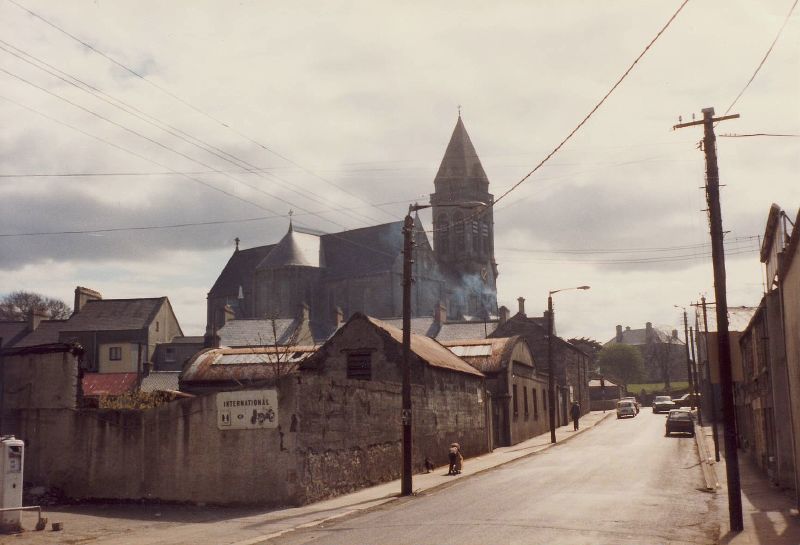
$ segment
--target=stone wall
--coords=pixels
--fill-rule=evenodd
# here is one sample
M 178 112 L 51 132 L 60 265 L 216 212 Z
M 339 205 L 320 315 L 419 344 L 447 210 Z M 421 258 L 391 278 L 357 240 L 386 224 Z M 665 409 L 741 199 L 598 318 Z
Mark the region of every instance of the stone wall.
M 50 351 L 31 349 L 13 351 L 3 359 L 3 371 L 4 394 L 3 407 L 6 411 L 19 408 L 32 407 L 47 409 L 63 409 L 76 407 L 79 393 L 79 356 L 69 351 L 68 345 L 60 345 L 62 349 Z

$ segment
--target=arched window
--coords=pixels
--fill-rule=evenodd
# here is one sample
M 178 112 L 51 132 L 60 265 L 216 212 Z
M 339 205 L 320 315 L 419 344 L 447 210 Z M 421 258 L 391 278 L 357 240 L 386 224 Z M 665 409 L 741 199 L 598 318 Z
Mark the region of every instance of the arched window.
M 481 242 L 482 242 L 481 246 L 483 254 L 489 254 L 491 250 L 489 244 L 489 226 L 485 221 L 481 221 L 480 225 L 481 229 Z
M 464 218 L 462 212 L 456 212 L 453 216 L 454 245 L 454 252 L 463 253 L 465 249 L 465 237 Z
M 480 253 L 480 227 L 478 221 L 473 220 L 469 223 L 471 223 L 471 229 L 472 247 L 473 253 L 477 254 Z
M 438 218 L 435 226 L 436 230 L 434 241 L 435 244 L 440 253 L 445 254 L 449 253 L 450 249 L 449 246 L 450 230 L 449 217 L 445 214 L 441 214 Z

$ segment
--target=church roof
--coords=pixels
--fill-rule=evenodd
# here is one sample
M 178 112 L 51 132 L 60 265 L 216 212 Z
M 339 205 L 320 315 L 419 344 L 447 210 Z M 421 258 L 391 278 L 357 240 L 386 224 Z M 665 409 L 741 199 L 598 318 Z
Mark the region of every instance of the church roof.
M 211 296 L 237 296 L 239 292 L 239 287 L 249 285 L 252 280 L 252 274 L 256 267 L 269 253 L 276 245 L 266 245 L 243 250 L 236 250 L 231 257 L 208 294 Z
M 384 224 L 330 234 L 322 235 L 324 259 L 327 266 L 326 277 L 331 278 L 342 278 L 362 276 L 391 270 L 402 249 L 403 244 L 402 221 Z
M 272 269 L 290 266 L 318 267 L 324 267 L 324 263 L 320 249 L 320 235 L 295 230 L 290 224 L 289 230 L 281 240 L 266 256 L 256 268 L 261 269 Z
M 489 182 L 476 151 L 466 130 L 460 116 L 459 116 L 435 179 L 434 183 L 437 187 L 441 183 L 446 183 L 451 180 L 463 180 L 468 179 L 488 185 Z

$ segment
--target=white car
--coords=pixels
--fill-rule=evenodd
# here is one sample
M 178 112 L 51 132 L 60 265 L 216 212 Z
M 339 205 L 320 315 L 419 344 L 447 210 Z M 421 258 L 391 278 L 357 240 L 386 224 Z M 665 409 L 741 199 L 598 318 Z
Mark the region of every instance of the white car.
M 622 400 L 617 403 L 616 413 L 618 419 L 629 416 L 634 417 L 636 416 L 637 412 L 636 404 L 632 401 Z

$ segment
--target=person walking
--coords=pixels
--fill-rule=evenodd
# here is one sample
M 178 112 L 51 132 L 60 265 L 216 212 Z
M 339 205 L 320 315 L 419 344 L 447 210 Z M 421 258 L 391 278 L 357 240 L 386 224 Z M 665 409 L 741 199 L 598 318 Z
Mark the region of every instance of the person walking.
M 576 401 L 574 401 L 571 408 L 570 412 L 573 422 L 575 432 L 579 429 L 579 419 L 581 415 L 581 409 L 579 403 Z

